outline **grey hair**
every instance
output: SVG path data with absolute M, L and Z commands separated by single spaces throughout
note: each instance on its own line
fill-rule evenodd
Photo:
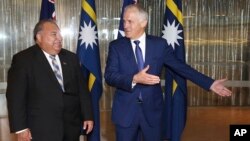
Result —
M 33 37 L 36 42 L 36 35 L 41 31 L 42 31 L 44 23 L 45 24 L 46 23 L 50 23 L 54 24 L 59 28 L 55 21 L 56 20 L 48 19 L 43 19 L 45 20 L 40 20 L 35 26 L 35 27 L 33 31 Z
M 133 9 L 133 8 L 137 9 L 140 17 L 141 18 L 144 20 L 148 21 L 148 12 L 139 4 L 131 4 L 127 6 L 126 6 L 124 10 L 125 11 L 129 9 Z

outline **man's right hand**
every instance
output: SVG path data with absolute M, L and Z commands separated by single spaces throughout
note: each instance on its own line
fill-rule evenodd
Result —
M 31 133 L 29 129 L 25 129 L 25 130 L 19 133 L 17 133 L 17 141 L 31 141 L 32 137 Z
M 149 65 L 142 70 L 136 74 L 134 75 L 133 79 L 133 83 L 137 83 L 149 85 L 152 85 L 160 83 L 160 79 L 159 76 L 154 75 L 150 74 L 147 73 L 148 69 L 149 69 Z

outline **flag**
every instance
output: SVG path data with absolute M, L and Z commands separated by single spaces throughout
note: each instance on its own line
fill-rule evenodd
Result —
M 97 29 L 97 22 L 95 6 L 95 1 L 93 0 L 82 0 L 81 9 L 80 25 L 79 30 L 79 34 L 77 46 L 77 55 L 79 59 L 81 64 L 81 68 L 86 79 L 87 77 L 88 81 L 88 87 L 91 94 L 94 114 L 94 127 L 92 132 L 87 136 L 88 140 L 89 141 L 100 141 L 100 120 L 99 101 L 102 94 L 102 82 L 101 69 L 100 62 L 99 47 Z
M 55 21 L 56 17 L 55 11 L 55 7 L 54 3 L 55 5 L 55 0 L 42 0 L 41 7 L 40 16 L 40 20 L 47 19 L 54 19 Z
M 165 76 L 165 102 L 163 114 L 163 138 L 173 141 L 180 141 L 182 133 L 184 129 L 186 121 L 187 105 L 187 90 L 186 81 L 183 77 L 179 76 L 167 68 Z M 185 51 L 184 40 L 183 27 L 182 4 L 182 0 L 166 0 L 166 6 L 162 36 L 167 42 L 167 47 L 171 47 L 174 49 L 174 53 L 177 58 L 183 62 L 185 62 Z
M 129 5 L 132 4 L 138 3 L 136 2 L 139 0 L 123 0 L 122 12 L 121 13 L 119 26 L 118 37 L 116 38 L 124 37 L 125 36 L 123 24 L 123 20 L 124 8 Z

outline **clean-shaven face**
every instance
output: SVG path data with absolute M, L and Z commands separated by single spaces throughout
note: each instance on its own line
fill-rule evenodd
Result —
M 140 16 L 138 9 L 137 9 L 134 7 L 126 9 L 124 13 L 123 20 L 125 36 L 133 40 L 137 39 L 145 32 L 145 28 L 147 24 L 147 20 Z
M 42 27 L 42 29 L 37 35 L 37 41 L 40 47 L 46 52 L 52 55 L 56 55 L 57 54 L 61 51 L 62 45 L 62 37 L 59 29 L 57 25 L 49 22 L 45 23 L 44 24 Z

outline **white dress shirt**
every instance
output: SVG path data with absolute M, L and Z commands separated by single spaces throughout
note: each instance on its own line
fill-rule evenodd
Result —
M 140 41 L 139 45 L 141 49 L 143 58 L 144 63 L 145 62 L 145 58 L 146 44 L 146 36 L 145 32 L 142 36 L 137 39 L 135 39 L 139 41 Z M 136 40 L 132 40 L 131 41 L 131 42 L 134 54 L 136 57 L 135 50 L 136 46 L 134 42 Z
M 61 63 L 58 55 L 55 55 L 55 58 L 57 63 L 59 67 L 60 73 L 63 79 L 62 71 L 61 64 Z M 53 71 L 53 68 L 52 59 L 50 58 L 50 54 L 46 53 L 48 52 L 43 51 L 43 52 L 45 55 Z

